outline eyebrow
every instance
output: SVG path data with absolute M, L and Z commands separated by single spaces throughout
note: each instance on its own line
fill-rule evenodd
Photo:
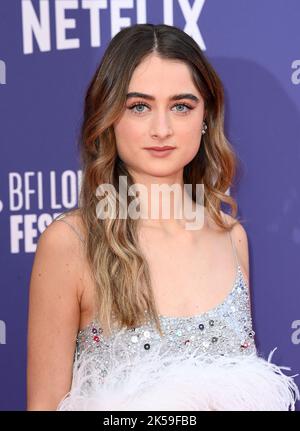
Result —
M 169 100 L 172 101 L 184 99 L 189 99 L 196 102 L 199 102 L 199 98 L 191 93 L 184 93 L 180 94 L 176 94 L 172 96 L 169 97 Z M 143 98 L 145 99 L 154 101 L 155 99 L 155 97 L 150 95 L 138 92 L 131 92 L 127 94 L 126 99 L 127 100 L 130 98 L 134 98 L 136 97 Z

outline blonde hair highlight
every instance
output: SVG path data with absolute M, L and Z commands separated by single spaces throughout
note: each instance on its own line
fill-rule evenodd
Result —
M 230 225 L 225 221 L 220 212 L 222 202 L 228 204 L 232 211 L 231 215 L 235 219 L 237 212 L 237 205 L 233 197 L 225 193 L 231 187 L 236 173 L 237 159 L 233 149 L 224 133 L 224 92 L 222 84 L 217 74 L 193 39 L 177 27 L 165 25 L 139 24 L 122 30 L 111 40 L 91 81 L 86 93 L 84 115 L 79 143 L 83 172 L 79 206 L 81 216 L 86 232 L 86 254 L 95 286 L 95 295 L 98 321 L 110 332 L 115 324 L 119 327 L 133 328 L 143 323 L 146 317 L 153 319 L 159 333 L 163 335 L 151 286 L 151 278 L 148 263 L 140 247 L 138 239 L 138 221 L 129 217 L 122 219 L 118 217 L 104 220 L 97 219 L 96 208 L 97 204 L 96 189 L 101 184 L 112 184 L 117 192 L 118 200 L 118 179 L 120 175 L 126 175 L 128 187 L 135 183 L 117 153 L 113 125 L 118 119 L 124 108 L 128 86 L 134 70 L 146 56 L 154 52 L 163 58 L 181 60 L 189 67 L 194 82 L 205 100 L 205 119 L 208 129 L 204 135 L 197 155 L 184 169 L 184 184 L 192 184 L 192 196 L 195 201 L 196 184 L 204 184 L 204 205 L 215 223 L 224 230 L 230 230 L 238 221 Z M 129 196 L 128 205 L 132 202 Z

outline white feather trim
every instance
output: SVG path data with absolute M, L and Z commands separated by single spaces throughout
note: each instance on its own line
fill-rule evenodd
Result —
M 294 410 L 296 400 L 300 399 L 299 390 L 292 376 L 285 375 L 282 371 L 291 368 L 274 365 L 271 361 L 275 349 L 271 352 L 267 361 L 255 354 L 230 356 L 212 356 L 196 350 L 189 354 L 168 352 L 161 353 L 160 349 L 155 349 L 151 351 L 143 352 L 143 356 L 136 355 L 133 359 L 129 357 L 120 359 L 116 353 L 111 353 L 108 368 L 108 374 L 103 378 L 99 380 L 99 372 L 95 366 L 99 352 L 84 352 L 75 360 L 72 385 L 71 389 L 58 406 L 56 410 L 136 411 L 161 411 L 248 410 L 252 411 L 263 410 Z

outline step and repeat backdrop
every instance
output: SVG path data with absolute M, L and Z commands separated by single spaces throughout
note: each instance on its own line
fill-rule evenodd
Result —
M 195 39 L 222 79 L 225 89 L 225 132 L 237 153 L 240 164 L 236 197 L 248 236 L 253 317 L 259 351 L 265 358 L 274 347 L 278 347 L 272 360 L 279 365 L 291 366 L 292 374 L 300 373 L 300 1 L 293 0 L 112 0 L 0 0 L 0 308 L 0 410 L 26 410 L 26 366 L 28 299 L 30 275 L 38 237 L 56 215 L 77 205 L 81 176 L 77 143 L 86 88 L 110 39 L 123 28 L 138 23 L 162 23 L 178 26 Z

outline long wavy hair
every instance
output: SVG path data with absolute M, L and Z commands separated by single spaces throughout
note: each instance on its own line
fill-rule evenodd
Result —
M 215 223 L 224 230 L 230 230 L 236 222 L 237 204 L 233 198 L 225 192 L 233 185 L 238 159 L 224 133 L 224 90 L 219 77 L 204 55 L 195 41 L 181 29 L 168 25 L 138 24 L 123 29 L 111 40 L 87 89 L 85 100 L 84 115 L 79 142 L 82 165 L 82 180 L 79 201 L 79 208 L 86 233 L 86 254 L 95 286 L 95 299 L 97 303 L 97 319 L 110 331 L 115 324 L 120 328 L 126 327 L 132 329 L 145 322 L 145 318 L 153 319 L 160 335 L 163 335 L 152 289 L 148 263 L 140 247 L 138 239 L 138 221 L 128 217 L 124 219 L 118 217 L 103 219 L 97 217 L 96 207 L 99 201 L 95 191 L 100 184 L 112 184 L 116 192 L 117 203 L 119 198 L 119 175 L 126 176 L 128 188 L 135 183 L 122 160 L 118 156 L 113 125 L 118 119 L 124 109 L 129 82 L 136 67 L 149 55 L 154 53 L 164 59 L 180 60 L 186 64 L 191 72 L 193 81 L 203 98 L 205 105 L 205 120 L 208 127 L 196 156 L 184 169 L 184 184 L 192 184 L 192 197 L 195 202 L 196 183 L 204 184 L 204 205 Z M 234 222 L 230 224 L 225 221 L 220 211 L 222 202 L 229 205 Z M 128 195 L 128 205 L 132 202 Z

